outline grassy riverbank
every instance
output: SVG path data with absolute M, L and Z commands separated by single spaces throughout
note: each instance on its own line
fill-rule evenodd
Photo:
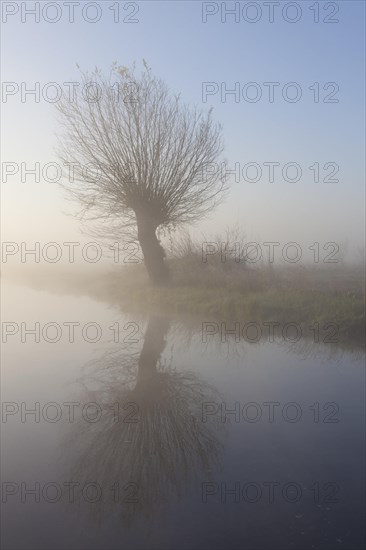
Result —
M 124 311 L 137 314 L 162 313 L 177 317 L 191 317 L 200 322 L 206 321 L 247 323 L 252 322 L 271 322 L 280 324 L 295 323 L 308 328 L 317 324 L 324 335 L 336 333 L 338 340 L 364 346 L 365 332 L 364 282 L 363 268 L 349 268 L 342 266 L 318 269 L 302 267 L 282 270 L 265 268 L 249 270 L 231 269 L 179 260 L 170 264 L 172 277 L 171 284 L 165 288 L 154 287 L 150 285 L 143 265 L 130 266 L 123 268 L 63 272 L 55 266 L 47 272 L 36 269 L 27 271 L 26 284 L 34 288 L 60 293 L 83 295 L 117 306 Z M 9 278 L 24 284 L 24 271 L 14 271 Z M 329 323 L 334 323 L 333 327 L 325 328 Z
M 221 288 L 211 288 L 177 287 L 162 289 L 147 286 L 126 288 L 119 291 L 119 302 L 124 310 L 137 311 L 143 307 L 145 311 L 156 312 L 162 312 L 174 315 L 187 315 L 197 317 L 201 319 L 243 323 L 254 322 L 293 323 L 308 327 L 314 326 L 317 322 L 322 331 L 330 323 L 336 324 L 340 339 L 361 342 L 364 336 L 365 326 L 365 318 L 363 300 L 350 292 L 328 292 L 305 290 L 270 290 L 244 294 L 237 290 L 229 290 L 225 287 Z M 328 333 L 333 329 L 330 325 Z

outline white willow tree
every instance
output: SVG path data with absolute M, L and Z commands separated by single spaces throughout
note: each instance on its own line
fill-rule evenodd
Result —
M 82 219 L 97 221 L 99 227 L 115 238 L 134 228 L 150 279 L 154 284 L 164 284 L 169 278 L 164 251 L 156 232 L 165 228 L 171 229 L 183 224 L 195 222 L 212 210 L 222 198 L 226 188 L 217 168 L 223 149 L 221 126 L 213 122 L 211 110 L 206 113 L 182 103 L 179 96 L 172 94 L 164 82 L 153 74 L 144 61 L 144 69 L 138 75 L 134 66 L 130 69 L 114 65 L 106 77 L 97 69 L 90 74 L 81 72 L 80 90 L 84 93 L 76 92 L 74 98 L 64 96 L 57 105 L 63 130 L 59 138 L 59 155 L 62 161 L 73 166 L 74 178 L 62 183 L 81 206 L 79 214 Z

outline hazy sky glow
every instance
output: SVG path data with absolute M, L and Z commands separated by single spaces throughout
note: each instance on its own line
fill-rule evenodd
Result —
M 365 6 L 364 1 L 343 1 L 329 4 L 339 5 L 338 23 L 326 24 L 321 20 L 332 11 L 325 11 L 325 2 L 318 2 L 320 22 L 314 23 L 314 2 L 300 1 L 302 15 L 297 23 L 285 22 L 276 10 L 273 24 L 268 21 L 268 7 L 257 1 L 263 16 L 254 24 L 242 19 L 236 23 L 232 14 L 222 23 L 220 10 L 202 22 L 202 10 L 215 10 L 221 3 L 212 3 L 208 9 L 198 1 L 142 1 L 130 4 L 120 3 L 121 18 L 131 13 L 138 5 L 137 23 L 113 22 L 112 2 L 99 2 L 103 14 L 97 23 L 88 23 L 80 17 L 82 2 L 75 9 L 75 23 L 68 23 L 68 12 L 63 2 L 58 2 L 62 19 L 52 24 L 42 17 L 38 24 L 30 14 L 22 24 L 20 2 L 3 2 L 20 8 L 2 24 L 2 80 L 33 88 L 38 81 L 41 88 L 49 82 L 63 83 L 78 80 L 77 62 L 84 70 L 97 66 L 107 71 L 114 60 L 124 66 L 144 58 L 156 73 L 187 102 L 214 109 L 214 118 L 223 124 L 226 147 L 225 155 L 232 170 L 235 164 L 257 163 L 263 168 L 262 179 L 257 182 L 235 181 L 225 204 L 199 226 L 198 230 L 215 231 L 234 221 L 241 222 L 250 237 L 270 241 L 298 241 L 304 243 L 347 240 L 353 248 L 362 245 L 364 222 L 364 104 L 365 78 L 364 74 Z M 3 204 L 3 240 L 49 241 L 80 240 L 78 222 L 62 213 L 70 208 L 57 186 L 49 182 L 37 183 L 30 177 L 22 184 L 19 173 L 2 182 Z M 42 165 L 55 160 L 56 113 L 53 105 L 41 98 L 38 104 L 30 94 L 22 104 L 20 92 L 2 99 L 2 162 L 25 162 L 30 168 L 37 160 Z M 226 102 L 221 101 L 219 92 L 202 101 L 202 82 L 225 83 L 227 90 L 233 89 L 238 81 L 241 91 L 247 82 L 256 82 L 263 94 L 258 102 L 252 103 L 242 98 L 236 103 L 233 94 L 226 96 Z M 320 179 L 331 173 L 331 167 L 324 173 L 322 166 L 327 163 L 337 163 L 339 183 L 314 182 L 314 172 L 308 168 L 317 162 L 320 166 Z M 301 165 L 302 177 L 298 183 L 283 182 L 281 168 L 290 161 Z M 298 102 L 291 103 L 282 98 L 283 86 L 289 82 L 297 82 L 303 94 Z M 336 103 L 324 103 L 322 99 L 334 89 L 322 90 L 326 82 L 336 82 L 340 89 L 333 97 L 340 100 Z M 280 162 L 274 183 L 269 183 L 265 162 Z M 268 87 L 264 82 L 278 82 L 273 103 L 268 101 Z M 320 102 L 314 102 L 314 90 L 308 88 L 319 81 Z M 235 7 L 235 2 L 226 2 L 228 9 Z M 25 2 L 28 8 L 34 7 L 35 2 Z

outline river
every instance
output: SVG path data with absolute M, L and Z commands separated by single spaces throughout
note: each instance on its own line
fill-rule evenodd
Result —
M 202 319 L 195 322 L 155 315 L 137 317 L 121 312 L 119 308 L 88 297 L 38 291 L 21 285 L 5 284 L 3 292 L 2 411 L 2 457 L 4 545 L 7 549 L 227 549 L 361 549 L 363 537 L 364 487 L 365 376 L 363 355 L 359 351 L 303 339 L 293 344 L 282 339 L 249 342 L 202 326 Z

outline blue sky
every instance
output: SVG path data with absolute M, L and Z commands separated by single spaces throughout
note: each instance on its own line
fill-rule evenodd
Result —
M 232 169 L 235 163 L 262 162 L 298 162 L 303 171 L 301 182 L 287 183 L 280 177 L 270 184 L 264 172 L 259 183 L 234 182 L 226 202 L 207 220 L 203 220 L 198 230 L 219 230 L 228 223 L 240 221 L 251 237 L 269 240 L 308 242 L 348 240 L 354 246 L 362 245 L 364 221 L 364 98 L 365 5 L 364 1 L 318 2 L 299 1 L 303 15 L 297 23 L 288 23 L 280 16 L 285 2 L 276 7 L 274 23 L 269 23 L 267 8 L 263 2 L 253 2 L 262 9 L 262 17 L 257 23 L 235 22 L 232 15 L 222 24 L 220 11 L 202 23 L 202 1 L 171 1 L 157 2 L 149 0 L 135 3 L 139 8 L 136 24 L 113 23 L 112 2 L 99 2 L 103 17 L 95 24 L 84 22 L 79 14 L 86 2 L 80 2 L 75 11 L 75 23 L 69 23 L 64 2 L 58 3 L 62 12 L 61 20 L 53 24 L 43 20 L 35 24 L 30 16 L 22 24 L 20 12 L 12 16 L 2 26 L 2 81 L 32 84 L 78 80 L 76 61 L 82 68 L 91 69 L 95 66 L 108 69 L 113 61 L 126 65 L 145 58 L 154 71 L 188 102 L 205 108 L 214 107 L 214 118 L 223 124 L 226 148 L 224 153 Z M 61 240 L 66 236 L 78 236 L 78 224 L 61 212 L 68 208 L 59 190 L 50 183 L 20 183 L 15 177 L 2 188 L 8 205 L 3 220 L 8 226 L 5 236 L 10 240 L 51 237 Z M 2 131 L 7 137 L 2 150 L 2 161 L 48 162 L 55 159 L 54 149 L 57 127 L 54 106 L 44 101 L 35 104 L 32 99 L 22 104 L 18 93 L 2 104 L 3 119 Z M 257 82 L 264 94 L 258 103 L 234 102 L 231 95 L 224 104 L 219 94 L 209 97 L 207 103 L 202 103 L 202 82 L 225 83 L 228 89 L 250 82 Z M 336 162 L 339 166 L 339 183 L 314 183 L 309 166 L 315 163 Z M 315 103 L 309 87 L 319 81 L 321 93 L 324 82 L 336 82 L 339 86 L 338 103 Z M 289 82 L 298 82 L 304 95 L 298 103 L 285 102 L 281 96 L 282 86 Z M 268 103 L 264 82 L 279 82 L 274 103 Z M 338 24 L 323 23 L 323 19 L 333 11 L 333 6 L 339 6 Z M 314 23 L 313 5 L 319 5 L 320 23 Z M 122 16 L 132 11 L 131 7 L 122 2 L 120 6 Z M 226 2 L 227 8 L 233 8 L 236 2 Z

